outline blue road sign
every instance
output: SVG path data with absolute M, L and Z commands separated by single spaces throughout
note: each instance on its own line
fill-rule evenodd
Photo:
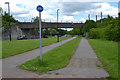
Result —
M 43 11 L 43 7 L 40 5 L 38 5 L 37 8 L 36 8 L 39 13 L 39 26 L 40 38 L 40 61 L 42 61 L 42 45 L 41 42 L 42 44 L 41 37 L 41 12 Z
M 43 7 L 40 5 L 38 5 L 36 9 L 38 10 L 36 11 L 42 12 L 43 11 Z

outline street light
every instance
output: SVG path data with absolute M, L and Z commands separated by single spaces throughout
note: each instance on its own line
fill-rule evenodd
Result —
M 101 23 L 103 23 L 102 18 L 102 11 L 101 14 Z
M 11 42 L 11 32 L 10 21 L 10 11 L 9 2 L 5 2 L 5 4 L 8 4 L 8 8 L 9 20 L 9 26 L 10 30 L 9 31 L 9 37 Z
M 59 42 L 59 35 L 58 24 L 58 11 L 61 9 L 57 9 L 57 27 L 58 33 L 57 38 L 57 42 Z

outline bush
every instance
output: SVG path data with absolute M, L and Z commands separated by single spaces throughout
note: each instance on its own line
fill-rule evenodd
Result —
M 99 39 L 111 40 L 116 41 L 120 41 L 120 16 L 118 17 L 114 18 L 114 17 L 108 15 L 108 17 L 103 19 L 103 23 L 101 24 L 100 20 L 97 21 L 97 23 L 91 20 L 87 20 L 84 25 L 83 30 L 82 28 L 83 33 L 89 32 L 88 33 L 88 38 L 94 39 L 98 39 L 101 38 Z M 118 14 L 120 15 L 120 13 Z
M 116 41 L 120 40 L 120 38 L 119 36 L 118 38 L 119 34 L 118 26 L 116 26 L 113 28 L 112 29 L 110 25 L 109 25 L 104 28 L 94 28 L 90 29 L 90 32 L 88 34 L 88 38 L 94 39 L 98 39 L 101 38 L 99 39 L 111 40 Z
M 95 39 L 100 38 L 100 29 L 98 28 L 94 28 L 90 29 L 90 32 L 88 34 L 88 38 Z
M 83 29 L 82 30 L 83 33 L 88 32 L 90 32 L 88 31 L 92 28 L 96 28 L 96 22 L 92 20 L 87 20 L 84 25 Z

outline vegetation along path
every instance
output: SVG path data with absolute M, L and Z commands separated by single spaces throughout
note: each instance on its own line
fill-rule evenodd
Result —
M 19 69 L 17 66 L 23 63 L 36 57 L 39 56 L 40 52 L 39 49 L 37 49 L 27 52 L 25 52 L 25 53 L 13 56 L 3 59 L 2 60 L 2 77 L 5 78 L 37 78 L 41 75 L 32 72 Z M 42 50 L 43 52 L 41 53 L 46 53 L 46 52 L 51 50 L 54 49 L 54 48 L 59 46 L 77 37 L 72 37 L 72 38 L 56 43 L 54 43 L 54 44 L 43 47 Z
M 96 55 L 89 44 L 87 39 L 83 38 L 82 38 L 74 55 L 73 55 L 71 60 L 68 66 L 62 69 L 57 70 L 53 71 L 48 71 L 51 73 L 55 73 L 63 75 L 67 75 L 65 76 L 69 75 L 80 76 L 82 78 L 104 78 L 110 75 L 102 68 L 100 68 L 96 67 L 96 65 L 98 62 L 99 61 L 97 57 L 96 56 Z

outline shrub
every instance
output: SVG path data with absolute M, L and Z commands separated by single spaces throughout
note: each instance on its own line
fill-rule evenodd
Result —
M 100 38 L 100 29 L 98 28 L 94 28 L 90 29 L 90 32 L 88 34 L 88 38 L 95 39 Z
M 119 34 L 118 26 L 116 26 L 113 28 L 112 29 L 110 25 L 109 25 L 104 28 L 94 28 L 90 29 L 90 32 L 88 34 L 88 38 L 94 39 L 98 39 L 101 38 L 99 39 L 111 40 L 116 41 L 120 40 L 120 38 L 119 36 L 118 38 Z

